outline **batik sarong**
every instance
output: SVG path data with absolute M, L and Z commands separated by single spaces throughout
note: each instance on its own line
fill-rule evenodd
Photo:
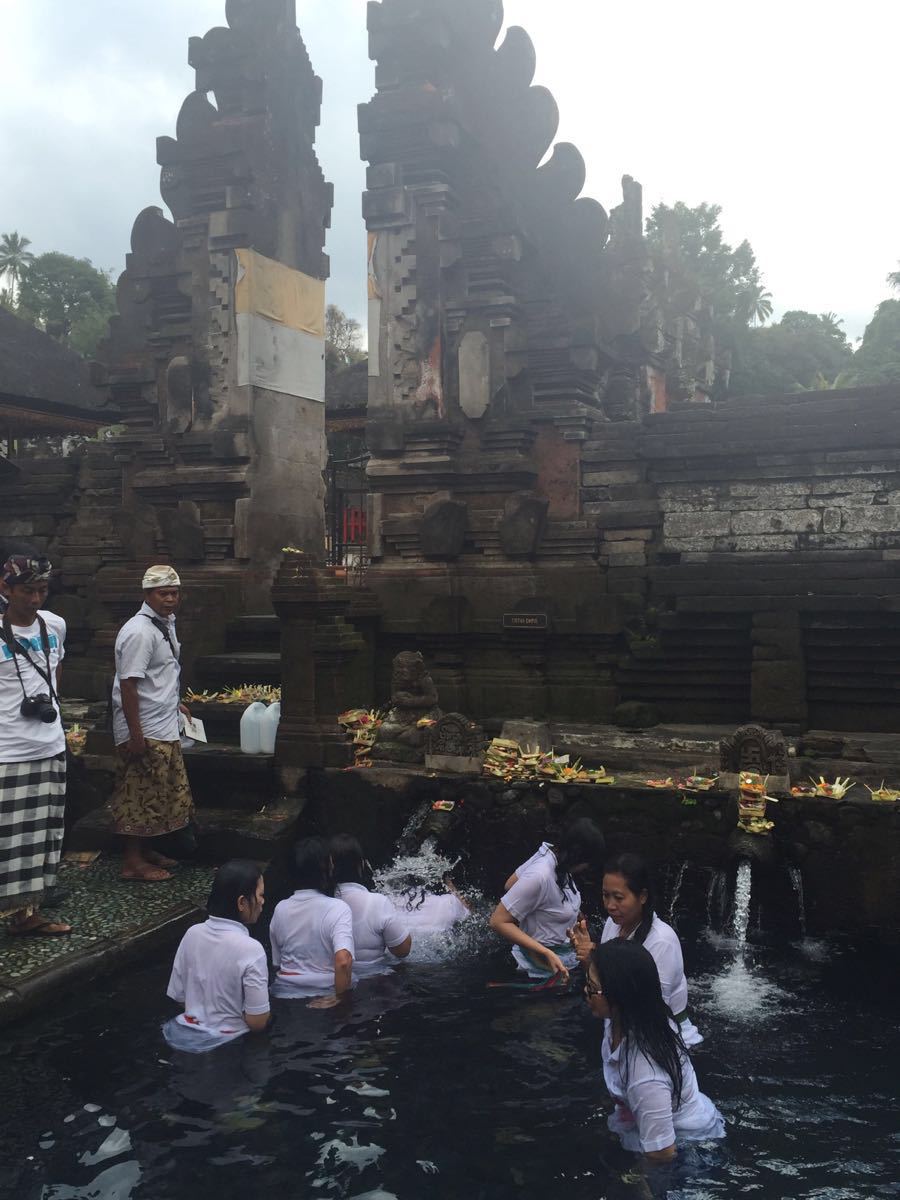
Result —
M 136 759 L 120 747 L 121 759 L 110 804 L 116 831 L 126 836 L 157 837 L 185 828 L 189 824 L 193 810 L 192 798 L 180 743 L 146 738 L 146 755 Z

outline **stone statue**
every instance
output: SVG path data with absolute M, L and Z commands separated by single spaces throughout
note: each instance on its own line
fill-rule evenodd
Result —
M 423 763 L 424 759 L 427 727 L 418 725 L 423 720 L 436 721 L 441 718 L 437 692 L 420 653 L 403 651 L 393 659 L 391 707 L 377 733 L 371 755 L 372 759 L 406 763 Z

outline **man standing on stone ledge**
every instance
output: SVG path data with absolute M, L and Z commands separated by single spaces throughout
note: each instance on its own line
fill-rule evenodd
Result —
M 113 688 L 113 731 L 121 760 L 111 802 L 116 831 L 125 837 L 122 879 L 152 883 L 172 878 L 169 869 L 177 864 L 152 849 L 150 840 L 185 828 L 192 818 L 193 804 L 180 744 L 179 710 L 187 712 L 180 704 L 180 649 L 175 630 L 175 616 L 180 600 L 180 578 L 171 566 L 151 565 L 143 577 L 144 602 L 137 614 L 128 620 L 119 632 L 115 646 L 116 676 Z
M 0 915 L 10 916 L 7 933 L 19 936 L 64 936 L 72 931 L 67 923 L 47 919 L 39 910 L 56 880 L 63 838 L 66 768 L 66 745 L 57 692 L 67 626 L 62 618 L 43 609 L 48 593 L 51 565 L 46 559 L 32 552 L 11 555 L 0 569 L 0 587 L 5 603 L 0 624 Z

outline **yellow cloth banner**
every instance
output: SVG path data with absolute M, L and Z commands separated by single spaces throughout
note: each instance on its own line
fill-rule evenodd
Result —
M 325 335 L 325 283 L 249 249 L 242 248 L 235 251 L 239 266 L 238 278 L 235 288 L 235 309 L 237 314 L 249 314 L 259 316 L 288 328 L 308 333 L 323 339 Z

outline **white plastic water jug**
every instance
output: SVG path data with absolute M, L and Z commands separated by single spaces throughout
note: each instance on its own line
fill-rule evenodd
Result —
M 260 750 L 266 754 L 274 754 L 277 731 L 280 720 L 281 706 L 280 701 L 275 701 L 267 707 L 261 719 L 260 726 Z
M 258 701 L 251 704 L 245 709 L 240 722 L 240 745 L 242 753 L 251 754 L 260 753 L 262 748 L 262 730 L 266 712 L 266 706 Z

